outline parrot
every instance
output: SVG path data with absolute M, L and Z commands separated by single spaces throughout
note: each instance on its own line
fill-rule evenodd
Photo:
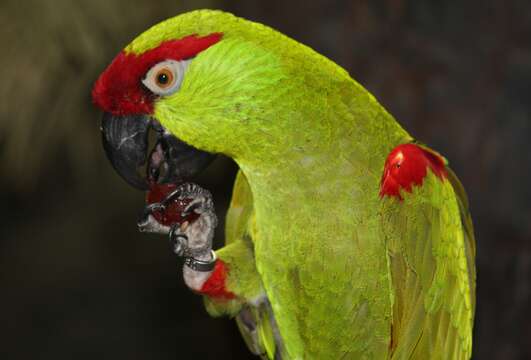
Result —
M 184 256 L 183 275 L 186 286 L 201 296 L 209 315 L 233 317 L 251 353 L 266 359 L 467 359 L 471 358 L 476 284 L 474 231 L 465 190 L 444 156 L 413 138 L 376 99 L 343 68 L 311 48 L 267 26 L 218 10 L 194 10 L 168 19 L 148 29 L 120 51 L 95 82 L 92 92 L 93 103 L 103 112 L 101 129 L 104 149 L 114 169 L 132 186 L 155 194 L 139 226 L 143 231 L 167 234 L 174 240 L 175 252 Z M 233 159 L 238 168 L 226 217 L 223 247 L 212 250 L 212 239 L 217 222 L 211 192 L 187 181 L 206 167 L 219 154 Z M 182 221 L 175 226 L 152 213 L 165 210 L 170 203 Z

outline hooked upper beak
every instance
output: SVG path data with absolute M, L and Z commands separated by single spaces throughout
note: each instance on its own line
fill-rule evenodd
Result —
M 101 129 L 104 150 L 114 169 L 131 185 L 141 190 L 147 190 L 152 183 L 180 183 L 200 172 L 213 160 L 214 154 L 199 150 L 183 142 L 168 132 L 154 119 L 146 115 L 132 115 L 118 116 L 105 112 L 103 116 Z M 149 130 L 156 131 L 156 143 L 148 155 L 149 140 Z M 145 174 L 140 173 L 146 164 Z

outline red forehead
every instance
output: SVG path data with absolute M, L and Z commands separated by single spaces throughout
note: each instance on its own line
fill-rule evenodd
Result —
M 95 84 L 92 92 L 93 102 L 104 111 L 117 115 L 138 114 L 151 114 L 153 110 L 153 101 L 156 97 L 141 85 L 141 81 L 149 69 L 159 62 L 166 60 L 185 60 L 191 58 L 220 40 L 222 33 L 213 33 L 206 36 L 200 37 L 196 35 L 192 35 L 176 40 L 165 41 L 155 48 L 139 54 L 120 52 L 98 79 Z

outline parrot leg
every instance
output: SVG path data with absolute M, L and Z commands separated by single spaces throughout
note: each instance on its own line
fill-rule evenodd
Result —
M 195 291 L 200 291 L 213 272 L 216 260 L 216 256 L 212 249 L 212 241 L 217 220 L 213 210 L 200 210 L 200 217 L 194 222 L 190 224 L 185 223 L 171 233 L 183 240 L 187 239 L 186 246 L 182 248 L 186 259 L 183 268 L 183 275 L 186 285 L 191 289 Z M 201 208 L 196 208 L 196 212 Z
M 187 218 L 190 214 L 194 213 L 199 216 L 195 221 L 191 222 L 185 221 L 180 224 L 176 224 L 172 226 L 169 232 L 169 237 L 173 250 L 177 255 L 185 258 L 185 264 L 183 268 L 183 273 L 185 282 L 188 287 L 195 291 L 199 291 L 213 272 L 216 260 L 215 254 L 212 250 L 212 242 L 217 221 L 211 193 L 195 184 L 188 183 L 178 188 L 170 194 L 162 203 L 166 204 L 173 200 L 192 199 L 182 211 L 181 218 Z
M 186 183 L 179 186 L 159 202 L 150 204 L 145 207 L 137 223 L 140 231 L 168 235 L 172 249 L 179 257 L 184 257 L 185 261 L 183 270 L 185 283 L 194 291 L 199 291 L 214 269 L 216 261 L 216 256 L 212 249 L 212 242 L 217 221 L 211 193 L 197 185 L 192 183 Z M 184 200 L 189 201 L 182 210 L 180 215 L 174 224 L 161 224 L 154 215 L 156 212 L 163 213 L 168 211 L 172 203 L 179 202 Z
M 184 222 L 181 226 L 175 225 L 170 232 L 170 241 L 176 254 L 185 258 L 185 263 L 183 267 L 183 275 L 186 285 L 191 289 L 195 291 L 200 291 L 205 283 L 210 277 L 214 269 L 216 258 L 215 254 L 212 250 L 212 241 L 217 220 L 215 214 L 212 210 L 206 210 L 200 214 L 200 217 L 192 223 Z

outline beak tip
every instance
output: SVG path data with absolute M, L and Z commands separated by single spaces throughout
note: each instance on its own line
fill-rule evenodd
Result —
M 109 113 L 104 113 L 100 129 L 102 133 L 102 140 L 104 149 L 107 156 L 113 167 L 126 182 L 137 189 L 144 190 L 148 190 L 148 185 L 145 179 L 138 174 L 137 168 L 145 164 L 148 142 L 147 138 L 149 125 L 149 117 L 143 115 L 121 116 L 115 116 Z

